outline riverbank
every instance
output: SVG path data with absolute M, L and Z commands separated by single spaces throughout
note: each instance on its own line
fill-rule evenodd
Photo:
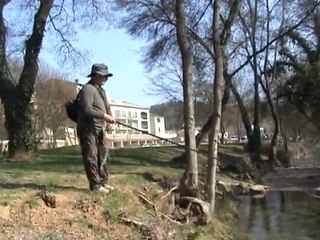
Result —
M 30 162 L 19 162 L 11 163 L 0 159 L 0 223 L 1 227 L 0 239 L 9 239 L 13 236 L 17 239 L 146 239 L 146 237 L 158 237 L 153 239 L 202 239 L 234 239 L 235 234 L 240 239 L 236 223 L 238 215 L 236 203 L 227 196 L 218 196 L 217 199 L 215 220 L 209 226 L 197 227 L 192 224 L 181 224 L 171 219 L 168 214 L 171 199 L 167 197 L 161 199 L 182 175 L 183 169 L 174 165 L 170 161 L 173 157 L 181 154 L 182 150 L 174 147 L 161 147 L 157 148 L 125 149 L 113 150 L 110 183 L 117 188 L 104 198 L 88 191 L 79 150 L 78 148 L 68 148 L 42 151 L 38 157 Z M 219 150 L 230 159 L 240 157 L 242 153 L 240 148 L 236 146 L 224 146 Z M 240 181 L 237 174 L 230 172 L 218 172 L 218 179 L 222 181 Z M 206 156 L 199 155 L 200 173 L 200 179 L 204 176 Z M 50 199 L 55 199 L 55 206 L 50 205 Z

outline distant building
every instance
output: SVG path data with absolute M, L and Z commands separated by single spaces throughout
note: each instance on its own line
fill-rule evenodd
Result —
M 165 141 L 144 133 L 143 131 L 147 132 L 165 139 L 172 139 L 176 137 L 176 134 L 166 132 L 165 125 L 165 121 L 164 117 L 150 114 L 150 108 L 142 106 L 130 102 L 122 101 L 110 100 L 110 107 L 112 114 L 116 121 L 132 127 L 137 129 L 133 129 L 119 124 L 115 124 L 114 128 L 112 129 L 111 133 L 107 134 L 107 138 L 111 141 L 111 148 L 123 147 L 130 146 L 139 146 L 166 145 L 167 143 Z
M 152 113 L 150 119 L 150 123 L 151 133 L 152 133 L 158 136 L 165 137 L 166 137 L 165 121 L 164 117 L 157 115 L 153 115 Z
M 124 101 L 112 100 L 109 99 L 110 109 L 115 120 L 131 127 L 124 126 L 119 124 L 114 124 L 111 130 L 107 134 L 108 144 L 110 148 L 148 146 L 171 145 L 171 144 L 162 139 L 167 139 L 173 140 L 177 137 L 177 133 L 165 131 L 165 120 L 162 116 L 150 114 L 150 109 L 147 107 Z M 55 139 L 53 136 L 53 132 L 50 128 L 46 127 L 39 134 L 39 148 L 45 148 L 69 146 L 79 145 L 75 123 L 71 122 L 67 123 L 59 128 L 57 133 L 55 133 Z M 83 86 L 76 79 L 75 83 L 64 81 L 65 84 L 74 86 L 75 92 L 74 98 Z M 0 150 L 4 150 L 7 145 L 8 140 L 0 141 Z M 37 95 L 33 95 L 33 100 L 35 107 L 37 102 Z M 161 139 L 144 133 L 149 133 L 161 137 Z M 130 128 L 132 127 L 137 129 Z
M 136 128 L 146 131 L 150 132 L 151 128 L 150 127 L 150 115 L 149 108 L 145 107 L 135 104 L 123 101 L 110 100 L 110 106 L 112 114 L 116 121 L 120 122 L 133 127 Z M 126 127 L 121 125 L 117 125 L 114 129 L 114 133 L 117 134 L 124 134 L 131 133 L 142 134 L 142 133 Z

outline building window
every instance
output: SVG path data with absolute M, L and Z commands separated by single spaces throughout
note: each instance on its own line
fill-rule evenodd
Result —
M 134 116 L 132 117 L 137 118 L 138 118 L 138 113 L 136 112 L 134 112 Z
M 157 119 L 158 124 L 159 122 L 160 124 L 160 120 L 161 121 L 159 117 Z
M 122 117 L 126 118 L 124 117 L 126 117 L 126 112 L 124 111 L 122 111 Z
M 148 122 L 146 121 L 142 121 L 141 124 L 142 128 L 144 129 L 148 129 Z
M 132 118 L 132 112 L 130 111 L 128 111 L 128 118 Z
M 115 113 L 115 117 L 117 118 L 121 117 L 121 112 L 118 110 L 116 110 Z
M 147 113 L 145 112 L 141 112 L 141 118 L 143 119 L 147 119 L 148 117 Z

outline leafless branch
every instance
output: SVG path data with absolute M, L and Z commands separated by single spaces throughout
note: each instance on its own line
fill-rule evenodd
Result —
M 312 13 L 320 4 L 320 2 L 316 4 L 315 4 L 313 8 L 307 12 L 307 14 L 302 18 L 294 25 L 290 27 L 289 27 L 276 37 L 273 39 L 261 49 L 256 51 L 256 53 L 257 55 L 262 53 L 270 46 L 280 39 L 281 39 L 287 35 L 290 32 L 296 29 L 302 25 L 304 21 L 308 18 L 308 15 Z M 254 55 L 255 54 L 252 54 L 246 58 L 248 59 L 243 63 L 235 70 L 229 75 L 231 78 L 244 68 L 250 62 Z

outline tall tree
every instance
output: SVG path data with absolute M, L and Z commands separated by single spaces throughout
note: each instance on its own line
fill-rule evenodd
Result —
M 275 65 L 278 55 L 277 53 L 278 51 L 279 40 L 275 42 L 274 46 L 271 46 L 274 48 L 274 52 L 271 51 L 273 50 L 270 45 L 269 47 L 270 37 L 272 33 L 277 31 L 272 29 L 271 25 L 275 25 L 278 27 L 278 36 L 282 31 L 283 25 L 285 21 L 285 17 L 286 1 L 282 1 L 281 11 L 274 13 L 274 10 L 279 3 L 278 1 L 273 5 L 270 6 L 269 0 L 266 0 L 266 25 L 265 29 L 266 33 L 266 37 L 265 40 L 268 46 L 265 52 L 265 56 L 263 65 L 263 69 L 260 68 L 260 73 L 261 77 L 259 78 L 261 86 L 266 96 L 267 100 L 270 110 L 274 125 L 273 134 L 271 141 L 271 149 L 269 155 L 269 160 L 273 166 L 280 166 L 280 163 L 277 158 L 278 146 L 278 142 L 280 134 L 281 126 L 280 120 L 272 92 L 272 84 L 274 85 L 277 75 L 276 76 L 277 71 L 276 66 L 272 67 L 272 71 L 268 70 L 270 65 Z M 278 24 L 272 22 L 272 14 L 276 14 L 282 17 Z
M 215 200 L 216 174 L 218 154 L 218 146 L 220 130 L 221 123 L 222 105 L 222 97 L 224 90 L 224 55 L 221 44 L 220 23 L 221 0 L 215 0 L 213 6 L 213 21 L 212 25 L 213 41 L 213 45 L 215 56 L 215 75 L 213 87 L 213 94 L 214 96 L 212 113 L 213 111 L 213 117 L 212 128 L 210 133 L 209 142 L 208 166 L 207 175 L 207 185 L 206 187 L 211 210 L 212 214 L 214 212 Z
M 247 15 L 249 19 L 249 24 L 246 20 L 244 16 L 241 15 L 244 13 L 240 13 L 240 18 L 242 23 L 244 27 L 245 35 L 247 35 L 249 41 L 252 54 L 253 56 L 251 61 L 249 62 L 253 72 L 254 92 L 254 121 L 253 119 L 254 137 L 253 147 L 254 153 L 255 163 L 258 164 L 260 160 L 260 149 L 261 145 L 260 126 L 260 86 L 258 70 L 258 63 L 257 44 L 258 22 L 258 0 L 253 0 L 253 5 L 251 0 L 247 0 L 247 6 L 248 10 Z M 250 55 L 249 46 L 245 47 L 245 48 L 249 56 Z
M 190 41 L 186 27 L 186 22 L 185 5 L 184 0 L 176 0 L 175 4 L 176 26 L 176 30 L 178 43 L 181 54 L 182 65 L 182 69 L 183 75 L 182 74 L 183 83 L 184 117 L 185 150 L 187 159 L 187 164 L 186 169 L 184 175 L 181 180 L 183 184 L 197 188 L 198 182 L 198 168 L 196 147 L 195 130 L 194 103 L 194 93 L 192 81 L 193 75 L 193 67 L 192 51 Z
M 0 6 L 0 81 L 1 86 L 0 93 L 1 99 L 3 100 L 6 118 L 6 126 L 9 138 L 9 156 L 13 158 L 24 158 L 26 154 L 29 155 L 32 149 L 32 131 L 31 108 L 30 102 L 34 91 L 35 80 L 38 70 L 38 58 L 40 51 L 45 30 L 47 20 L 54 1 L 52 0 L 45 1 L 40 1 L 36 14 L 34 15 L 34 19 L 32 33 L 26 42 L 26 46 L 24 58 L 24 65 L 18 82 L 13 78 L 9 68 L 6 53 L 6 40 L 7 30 L 5 25 L 3 12 L 5 7 L 9 1 L 1 1 Z

